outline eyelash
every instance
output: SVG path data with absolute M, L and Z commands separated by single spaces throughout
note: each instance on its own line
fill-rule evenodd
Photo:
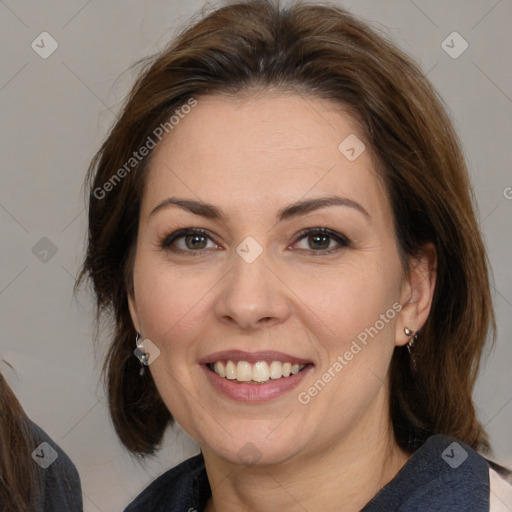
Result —
M 169 250 L 180 255 L 186 253 L 195 256 L 200 256 L 206 253 L 210 249 L 190 250 L 182 250 L 172 246 L 173 243 L 182 238 L 192 235 L 198 235 L 206 237 L 215 243 L 212 239 L 210 233 L 206 230 L 198 228 L 188 228 L 178 230 L 173 233 L 166 235 L 159 240 L 159 244 L 162 249 Z M 352 244 L 349 239 L 343 235 L 335 231 L 325 228 L 320 227 L 318 228 L 311 228 L 305 229 L 298 233 L 297 238 L 294 244 L 311 235 L 323 235 L 329 237 L 338 243 L 340 246 L 321 251 L 316 251 L 312 249 L 297 249 L 301 251 L 311 251 L 314 257 L 328 255 L 338 251 L 343 247 L 348 247 Z

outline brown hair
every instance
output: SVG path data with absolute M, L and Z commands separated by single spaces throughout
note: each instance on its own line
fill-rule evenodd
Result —
M 34 448 L 33 436 L 29 427 L 29 421 L 15 395 L 3 377 L 0 372 L 0 509 L 4 512 L 31 512 L 35 510 L 34 505 L 38 487 L 37 475 L 35 469 L 35 464 L 30 455 Z
M 472 393 L 489 327 L 496 329 L 489 284 L 487 258 L 473 208 L 474 199 L 459 142 L 437 93 L 416 65 L 391 43 L 341 8 L 298 4 L 284 9 L 273 1 L 250 1 L 228 5 L 207 15 L 180 34 L 169 47 L 145 63 L 118 120 L 89 167 L 89 232 L 87 252 L 79 282 L 88 274 L 95 290 L 98 318 L 109 312 L 115 326 L 105 366 L 110 410 L 119 437 L 130 451 L 141 454 L 154 452 L 171 418 L 149 373 L 139 378 L 139 362 L 133 355 L 136 334 L 129 313 L 127 296 L 130 286 L 140 204 L 149 156 L 109 187 L 104 186 L 132 156 L 132 152 L 143 146 L 159 124 L 165 123 L 186 100 L 208 94 L 235 94 L 276 89 L 332 100 L 356 118 L 376 158 L 379 174 L 385 185 L 392 206 L 399 249 L 405 270 L 410 257 L 418 254 L 427 242 L 433 242 L 438 253 L 437 279 L 430 316 L 418 336 L 415 351 L 417 371 L 413 376 L 406 348 L 395 348 L 390 370 L 391 416 L 396 440 L 403 449 L 414 450 L 435 432 L 451 435 L 480 450 L 488 447 L 487 437 L 476 417 Z

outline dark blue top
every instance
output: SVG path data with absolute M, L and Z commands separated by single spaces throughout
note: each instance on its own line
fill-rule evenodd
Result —
M 36 465 L 40 492 L 34 505 L 36 512 L 83 512 L 81 485 L 78 472 L 75 466 L 63 450 L 50 438 L 46 432 L 30 420 L 29 424 L 34 444 L 34 450 L 31 457 Z
M 64 451 L 49 437 L 47 433 L 36 424 L 28 419 L 24 425 L 31 449 L 31 454 L 20 453 L 20 457 L 30 456 L 35 468 L 35 495 L 32 501 L 30 510 L 36 512 L 83 512 L 82 494 L 80 480 L 76 468 Z M 0 503 L 0 511 L 6 510 L 7 504 L 12 511 L 12 504 Z M 0 450 L 5 447 L 0 446 Z
M 489 512 L 489 468 L 486 459 L 465 444 L 445 435 L 436 435 L 431 437 L 415 452 L 392 480 L 363 508 L 362 512 Z M 152 483 L 126 508 L 124 512 L 188 512 L 193 511 L 202 512 L 211 494 L 202 453 L 187 460 L 163 474 Z

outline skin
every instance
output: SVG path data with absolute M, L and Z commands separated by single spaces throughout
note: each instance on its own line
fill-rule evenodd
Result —
M 409 457 L 394 442 L 389 415 L 388 368 L 394 348 L 410 341 L 403 328 L 418 331 L 428 318 L 435 282 L 435 250 L 429 245 L 411 264 L 407 274 L 400 263 L 390 205 L 376 172 L 370 146 L 352 163 L 337 148 L 350 133 L 363 139 L 356 121 L 328 100 L 271 92 L 240 97 L 214 96 L 198 98 L 198 104 L 159 145 L 153 154 L 143 196 L 133 276 L 134 290 L 128 300 L 134 326 L 162 352 L 149 367 L 162 397 L 175 419 L 201 445 L 213 494 L 206 510 L 239 511 L 298 510 L 359 511 L 399 470 Z M 217 393 L 207 380 L 197 361 L 211 353 L 231 349 L 251 351 L 277 350 L 310 360 L 315 365 L 297 388 L 276 399 L 258 404 L 236 402 Z M 374 324 L 396 302 L 403 307 L 335 377 L 305 406 L 296 396 L 313 385 L 364 330 Z M 329 206 L 279 222 L 277 211 L 293 202 L 336 194 L 358 202 L 369 215 L 349 206 Z M 174 205 L 149 213 L 168 196 L 207 202 L 222 210 L 223 220 L 209 219 Z M 212 235 L 198 240 L 204 252 L 194 255 L 197 246 L 181 237 L 174 245 L 186 252 L 178 254 L 160 245 L 161 240 L 180 228 L 203 228 Z M 326 246 L 298 234 L 304 229 L 326 227 L 350 239 L 346 247 L 327 237 L 328 255 L 318 255 Z M 250 235 L 264 250 L 254 262 L 248 263 L 235 252 L 238 245 Z M 253 466 L 244 465 L 239 451 L 249 442 L 257 447 L 259 459 Z

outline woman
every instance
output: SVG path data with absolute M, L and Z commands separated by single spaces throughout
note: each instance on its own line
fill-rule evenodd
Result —
M 42 429 L 29 419 L 5 379 L 0 372 L 0 511 L 5 512 L 78 512 L 83 511 L 80 481 L 75 467 L 67 456 Z
M 484 429 L 477 418 L 471 396 L 486 335 L 494 326 L 486 256 L 473 209 L 469 179 L 456 136 L 438 97 L 419 69 L 399 50 L 342 9 L 299 5 L 284 9 L 269 1 L 252 1 L 219 8 L 183 32 L 176 41 L 146 65 L 131 93 L 120 117 L 90 167 L 89 246 L 81 277 L 92 278 L 99 312 L 111 313 L 115 328 L 106 364 L 110 410 L 118 435 L 127 448 L 135 454 L 154 453 L 168 424 L 175 420 L 200 444 L 201 453 L 161 476 L 128 506 L 127 511 L 337 510 L 494 511 L 500 502 L 492 488 L 504 481 L 479 453 L 490 448 Z

